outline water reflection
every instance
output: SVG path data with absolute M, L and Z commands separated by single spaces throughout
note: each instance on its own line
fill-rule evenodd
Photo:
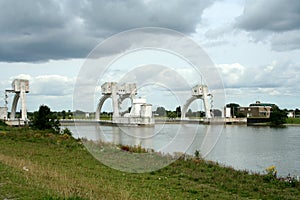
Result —
M 104 164 L 115 169 L 130 172 L 147 172 L 157 170 L 173 162 L 178 158 L 173 155 L 181 155 L 177 153 L 186 153 L 193 154 L 197 150 L 201 151 L 202 156 L 206 156 L 214 147 L 221 132 L 218 127 L 190 124 L 158 124 L 153 127 L 110 126 L 101 126 L 98 124 L 81 125 L 83 124 L 76 126 L 76 133 L 73 135 L 78 138 L 86 138 L 83 142 L 86 147 L 92 155 Z M 135 153 L 123 151 L 118 146 L 119 144 L 133 146 L 142 147 L 149 151 L 146 153 Z M 158 156 L 157 153 L 166 155 L 164 157 Z
M 216 144 L 219 137 L 220 137 L 222 126 L 209 126 L 205 125 L 183 124 L 158 124 L 154 127 L 134 127 L 102 126 L 97 125 L 81 126 L 77 126 L 75 137 L 80 138 L 85 138 L 89 140 L 98 141 L 100 140 L 105 142 L 135 146 L 140 145 L 145 148 L 154 150 L 160 152 L 171 154 L 175 152 L 179 152 L 193 154 L 196 150 L 200 151 L 202 156 L 206 157 Z M 75 129 L 70 127 L 68 128 Z

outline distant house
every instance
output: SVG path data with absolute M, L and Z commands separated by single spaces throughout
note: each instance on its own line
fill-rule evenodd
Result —
M 255 103 L 251 104 L 247 107 L 240 107 L 238 108 L 238 112 L 245 115 L 248 118 L 269 118 L 271 113 L 271 108 L 276 104 L 266 103 L 262 103 L 258 101 Z
M 295 112 L 294 111 L 290 111 L 287 113 L 287 117 L 290 118 L 295 118 Z

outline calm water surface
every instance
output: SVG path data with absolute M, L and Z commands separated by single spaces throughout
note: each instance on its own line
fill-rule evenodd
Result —
M 158 124 L 153 127 L 118 127 L 91 125 L 77 126 L 70 126 L 68 127 L 76 138 L 86 138 L 90 140 L 101 140 L 118 144 L 141 145 L 146 148 L 150 148 L 164 153 L 185 152 L 190 154 L 194 154 L 195 150 L 200 150 L 202 156 L 209 160 L 212 160 L 239 169 L 246 169 L 255 172 L 263 173 L 266 167 L 273 165 L 277 167 L 278 173 L 281 177 L 290 174 L 300 176 L 300 126 L 290 126 L 286 128 L 255 127 L 251 126 L 217 125 L 219 126 L 199 125 Z
M 275 165 L 277 168 L 280 176 L 285 176 L 289 174 L 300 176 L 300 127 L 291 126 L 286 128 L 279 128 L 279 129 L 267 127 L 225 126 L 216 146 L 209 155 L 207 159 L 215 160 L 238 169 L 246 169 L 257 172 L 263 172 L 265 168 L 271 165 Z

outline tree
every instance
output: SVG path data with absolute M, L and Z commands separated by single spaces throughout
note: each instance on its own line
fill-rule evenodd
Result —
M 168 111 L 167 113 L 167 117 L 171 119 L 173 119 L 177 117 L 177 113 L 174 111 Z
M 166 111 L 164 107 L 157 107 L 156 111 L 154 112 L 157 114 L 159 115 L 157 116 L 166 116 Z
M 193 113 L 191 109 L 190 108 L 186 114 L 186 117 L 192 117 L 193 115 Z
M 48 130 L 46 129 L 52 130 L 57 133 L 59 133 L 60 129 L 60 124 L 58 119 L 56 115 L 53 114 L 48 106 L 44 105 L 39 106 L 39 110 L 33 114 L 32 125 L 35 128 L 41 130 Z
M 67 115 L 65 110 L 64 109 L 61 113 L 63 119 L 66 119 L 66 115 Z
M 274 105 L 273 104 L 271 111 L 270 117 L 270 121 L 272 126 L 279 126 L 285 123 L 286 123 L 287 115 L 285 111 L 280 109 L 279 108 L 278 106 Z
M 205 117 L 205 112 L 203 111 L 195 111 L 197 112 L 193 112 L 193 116 L 195 117 L 199 117 L 197 118 L 201 117 L 199 118 Z
M 176 113 L 177 117 L 181 117 L 181 107 L 179 106 L 177 107 L 176 108 Z
M 70 111 L 72 110 L 68 110 L 68 112 L 66 114 L 69 120 L 70 119 L 73 117 L 73 112 Z
M 222 111 L 218 109 L 213 109 L 212 112 L 214 117 L 221 117 L 222 115 Z

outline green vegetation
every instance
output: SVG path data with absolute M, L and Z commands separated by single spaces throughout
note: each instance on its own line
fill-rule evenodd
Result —
M 0 127 L 3 127 L 1 128 L 6 127 L 7 127 L 7 125 L 4 121 L 0 120 Z
M 118 144 L 120 145 L 117 145 L 121 150 L 129 152 L 138 153 L 147 153 L 148 151 L 148 150 L 144 148 L 140 145 L 134 146 L 124 145 Z M 153 149 L 152 152 L 154 152 Z
M 156 111 L 155 112 L 156 115 L 160 117 L 164 117 L 168 115 L 167 114 L 166 111 L 164 107 L 157 107 Z
M 112 117 L 113 113 L 102 112 L 100 115 L 100 119 L 103 120 L 112 120 Z M 95 116 L 92 117 L 95 118 Z
M 45 105 L 41 105 L 38 111 L 36 112 L 34 112 L 32 120 L 32 127 L 33 127 L 40 130 L 52 130 L 57 133 L 59 133 L 60 129 L 60 124 L 58 119 L 56 115 L 52 113 L 49 107 Z
M 182 107 L 178 106 L 175 111 L 167 110 L 166 111 L 164 107 L 157 107 L 156 111 L 155 112 L 156 116 L 161 117 L 166 117 L 172 119 L 176 118 L 180 118 L 181 116 L 181 108 Z
M 300 118 L 287 118 L 286 121 L 287 124 L 300 124 Z
M 200 152 L 195 152 L 196 158 L 183 156 L 169 166 L 154 172 L 139 174 L 133 174 L 117 171 L 105 166 L 96 160 L 86 149 L 79 140 L 75 140 L 67 134 L 55 134 L 49 131 L 14 128 L 0 125 L 0 199 L 300 199 L 300 189 L 299 182 L 290 183 L 279 180 L 273 174 L 259 175 L 251 175 L 245 171 L 237 171 L 200 158 Z
M 285 123 L 286 123 L 287 115 L 285 111 L 280 109 L 279 108 L 278 106 L 274 105 L 273 105 L 271 110 L 270 119 L 271 126 L 279 126 Z

